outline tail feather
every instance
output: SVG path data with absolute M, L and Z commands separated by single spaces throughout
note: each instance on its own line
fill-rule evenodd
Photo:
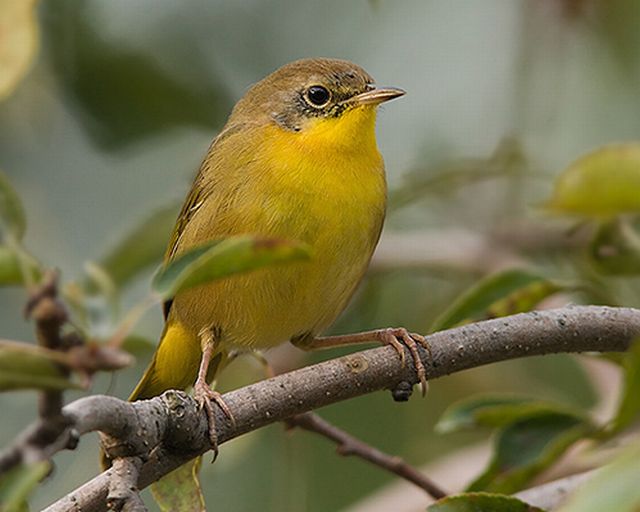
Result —
M 133 401 L 152 398 L 170 389 L 179 389 L 184 390 L 194 383 L 201 355 L 201 349 L 198 339 L 180 324 L 173 322 L 167 322 L 158 347 L 153 358 L 141 379 L 129 397 L 128 401 Z M 102 469 L 108 469 L 112 464 L 101 449 L 100 460 Z M 214 374 L 219 364 L 212 364 Z
M 157 378 L 158 375 L 156 371 L 156 357 L 154 357 L 144 374 L 128 398 L 128 401 L 132 402 L 138 400 L 148 399 L 161 394 L 168 389 L 171 389 L 171 386 L 167 387 L 162 381 Z
M 180 322 L 169 320 L 165 326 L 160 342 L 152 360 L 138 384 L 129 397 L 129 401 L 152 398 L 170 389 L 177 389 L 184 390 L 194 383 L 197 373 L 201 356 L 201 349 L 200 342 L 197 336 L 187 329 Z

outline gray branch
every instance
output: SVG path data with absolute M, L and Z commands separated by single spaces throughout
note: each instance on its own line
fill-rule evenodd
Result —
M 431 348 L 431 355 L 422 349 L 420 354 L 427 371 L 427 378 L 433 379 L 471 368 L 514 358 L 555 353 L 600 352 L 625 351 L 634 337 L 640 336 L 640 309 L 587 306 L 574 306 L 555 310 L 534 312 L 481 322 L 433 334 L 426 338 Z M 231 424 L 221 411 L 215 411 L 219 444 L 277 421 L 327 405 L 383 389 L 395 390 L 417 382 L 417 378 L 411 366 L 403 367 L 393 348 L 381 347 L 338 358 L 291 372 L 227 393 L 223 397 L 235 417 L 235 425 Z M 198 409 L 194 401 L 183 393 L 170 391 L 160 397 L 130 404 L 113 398 L 94 396 L 81 399 L 63 408 L 74 427 L 80 433 L 98 429 L 107 433 L 106 446 L 111 456 L 136 457 L 146 461 L 139 472 L 138 488 L 142 489 L 184 463 L 209 449 L 206 414 Z M 68 510 L 105 511 L 112 469 L 97 476 L 46 509 L 50 512 L 59 512 Z

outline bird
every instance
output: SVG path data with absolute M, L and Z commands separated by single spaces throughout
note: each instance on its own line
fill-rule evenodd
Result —
M 256 235 L 304 242 L 312 249 L 311 259 L 276 267 L 269 267 L 211 282 L 179 293 L 164 304 L 165 326 L 153 358 L 129 400 L 149 399 L 170 389 L 193 389 L 196 400 L 207 410 L 212 444 L 216 450 L 213 403 L 217 403 L 231 419 L 232 415 L 219 395 L 209 386 L 215 375 L 226 365 L 232 352 L 266 349 L 288 341 L 305 350 L 376 341 L 393 346 L 404 363 L 404 346 L 408 347 L 424 391 L 427 378 L 416 346 L 428 347 L 423 337 L 398 327 L 342 336 L 321 336 L 346 306 L 364 276 L 381 233 L 385 215 L 387 190 L 383 160 L 377 146 L 375 131 L 377 106 L 405 94 L 403 90 L 391 87 L 377 88 L 371 76 L 361 67 L 344 59 L 312 58 L 287 63 L 251 87 L 235 105 L 225 125 L 210 146 L 180 212 L 164 258 L 165 265 L 207 241 L 238 235 Z

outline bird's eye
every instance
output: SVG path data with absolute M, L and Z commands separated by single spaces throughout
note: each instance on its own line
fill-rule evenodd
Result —
M 308 88 L 305 94 L 306 99 L 308 103 L 317 108 L 324 107 L 330 101 L 331 95 L 329 91 L 325 87 L 316 85 Z

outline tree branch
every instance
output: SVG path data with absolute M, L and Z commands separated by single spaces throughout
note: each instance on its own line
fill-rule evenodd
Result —
M 431 349 L 431 357 L 424 349 L 420 352 L 429 380 L 477 366 L 520 357 L 564 352 L 609 351 L 624 351 L 640 332 L 640 309 L 574 306 L 555 310 L 528 313 L 472 324 L 427 336 Z M 412 368 L 402 366 L 392 347 L 381 347 L 338 358 L 281 375 L 228 393 L 223 397 L 235 417 L 235 425 L 231 424 L 222 412 L 216 409 L 216 424 L 219 444 L 274 422 L 324 406 L 382 389 L 393 390 L 408 383 L 415 385 L 417 378 Z M 110 455 L 147 458 L 140 472 L 138 487 L 143 488 L 189 460 L 209 449 L 206 416 L 188 396 L 179 392 L 168 392 L 160 397 L 130 404 L 115 399 L 96 396 L 80 399 L 63 409 L 79 432 L 98 429 L 117 435 L 117 442 L 111 442 Z M 108 486 L 113 469 L 99 475 L 48 508 L 47 512 L 80 509 L 85 512 L 105 510 Z M 104 423 L 88 416 L 84 408 L 87 403 L 93 404 Z M 159 439 L 162 443 L 149 455 L 149 450 Z
M 41 284 L 31 292 L 25 311 L 25 316 L 35 321 L 37 338 L 40 345 L 48 349 L 64 351 L 66 347 L 61 335 L 62 326 L 68 321 L 67 311 L 57 297 L 57 286 L 58 276 L 57 272 L 50 271 L 45 275 Z M 61 413 L 63 402 L 63 393 L 59 389 L 40 392 L 39 403 L 39 413 L 41 418 L 48 421 L 54 430 L 62 431 L 65 426 Z M 59 364 L 59 369 L 64 376 L 69 376 L 69 369 Z
M 68 322 L 68 313 L 64 305 L 58 298 L 58 273 L 54 271 L 47 271 L 38 287 L 31 288 L 25 310 L 25 317 L 34 320 L 36 327 L 36 333 L 41 352 L 47 356 L 52 363 L 57 365 L 62 376 L 69 377 L 72 371 L 77 372 L 88 386 L 91 376 L 99 370 L 110 371 L 128 366 L 133 360 L 129 354 L 117 348 L 86 341 L 75 331 L 63 334 L 63 326 Z M 53 454 L 65 448 L 75 448 L 78 438 L 78 432 L 66 413 L 63 413 L 63 390 L 40 390 L 38 409 L 40 420 L 23 432 L 13 444 L 0 453 L 0 474 L 23 462 L 28 463 L 49 459 Z M 21 346 L 20 342 L 5 342 L 4 346 Z
M 337 444 L 337 453 L 343 456 L 356 456 L 403 478 L 419 487 L 436 500 L 444 497 L 448 494 L 436 484 L 399 457 L 389 455 L 363 442 L 326 421 L 316 414 L 310 412 L 287 419 L 287 424 L 321 435 Z

